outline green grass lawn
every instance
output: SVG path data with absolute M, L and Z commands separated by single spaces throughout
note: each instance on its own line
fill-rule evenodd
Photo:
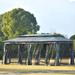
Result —
M 11 73 L 9 72 L 14 73 L 19 73 L 17 74 L 15 75 L 75 75 L 75 68 L 74 64 L 73 66 L 69 65 L 55 66 L 49 66 L 51 65 L 46 66 L 45 64 L 43 65 L 23 65 L 25 64 L 21 65 L 16 63 L 11 63 L 13 64 L 6 64 L 8 65 L 0 64 L 0 73 L 3 72 L 7 73 L 5 72 Z M 62 62 L 66 63 L 68 61 L 64 60 Z M 70 71 L 73 71 L 74 73 L 70 73 Z M 53 71 L 55 72 L 50 72 Z M 48 70 L 48 74 L 47 72 Z M 53 61 L 52 60 L 52 62 L 53 62 Z M 58 71 L 59 71 L 59 72 L 58 73 Z M 64 72 L 61 72 L 62 71 Z M 68 72 L 67 73 L 67 71 L 68 71 Z M 46 73 L 45 74 L 45 72 L 46 72 Z
M 75 66 L 46 66 L 36 65 L 38 66 L 34 65 L 29 65 L 31 66 L 27 65 L 23 65 L 15 64 L 6 65 L 0 64 L 0 72 L 15 72 L 16 74 L 16 72 L 21 74 L 18 75 L 36 75 L 34 74 L 39 75 L 75 75 L 75 74 L 70 74 L 72 73 L 68 74 L 70 73 L 67 74 L 66 72 L 58 72 L 52 73 L 54 72 L 48 73 L 43 73 L 46 71 L 53 71 L 51 70 L 62 71 L 60 70 L 65 71 L 75 71 Z

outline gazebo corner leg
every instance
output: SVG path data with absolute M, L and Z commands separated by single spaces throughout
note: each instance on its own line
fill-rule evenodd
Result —
M 4 44 L 4 49 L 3 60 L 3 64 L 7 64 L 7 55 L 6 48 L 6 44 Z
M 55 66 L 58 66 L 59 64 L 59 45 L 60 44 L 56 43 L 56 55 L 55 62 Z
M 70 62 L 71 65 L 74 65 L 74 52 L 75 51 L 71 50 Z

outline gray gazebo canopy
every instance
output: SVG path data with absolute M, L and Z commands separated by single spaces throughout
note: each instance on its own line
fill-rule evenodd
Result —
M 13 44 L 26 43 L 43 43 L 56 42 L 71 42 L 73 41 L 64 37 L 50 34 L 31 34 L 29 35 L 22 35 L 14 39 L 7 40 L 4 42 L 8 44 L 12 44 L 15 43 Z
M 35 49 L 39 49 L 38 51 L 35 52 L 37 52 L 36 55 L 36 60 L 38 64 L 39 62 L 40 53 L 40 44 L 45 44 L 46 46 L 46 52 L 45 57 L 46 59 L 45 60 L 47 65 L 48 61 L 48 55 L 49 57 L 48 53 L 49 55 L 48 51 L 50 47 L 48 47 L 52 44 L 50 43 L 53 43 L 56 49 L 56 56 L 55 61 L 55 65 L 58 65 L 59 63 L 59 56 L 60 44 L 64 43 L 62 44 L 66 43 L 72 46 L 70 46 L 71 48 L 70 47 L 71 57 L 70 55 L 71 60 L 70 63 L 73 64 L 74 64 L 74 57 L 72 45 L 72 40 L 66 38 L 62 36 L 59 36 L 51 34 L 31 34 L 29 35 L 22 35 L 16 38 L 12 39 L 11 39 L 4 41 L 4 50 L 3 63 L 6 63 L 7 62 L 7 58 L 8 52 L 7 54 L 8 50 L 7 52 L 6 47 L 9 43 L 9 45 L 12 44 L 16 44 L 20 47 L 18 47 L 19 55 L 19 61 L 22 62 L 22 58 L 21 60 L 22 54 L 21 53 L 20 46 L 21 44 L 25 44 L 29 45 L 28 48 L 29 46 L 28 51 L 28 64 L 31 64 L 32 62 L 31 49 L 31 45 L 34 44 L 38 44 L 39 46 L 36 47 L 39 47 Z

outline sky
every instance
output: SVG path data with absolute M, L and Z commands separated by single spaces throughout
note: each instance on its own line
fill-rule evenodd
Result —
M 38 23 L 39 26 L 40 24 L 40 31 L 39 29 L 38 33 L 56 33 L 54 32 L 59 33 L 65 35 L 67 37 L 69 37 L 75 34 L 75 0 L 0 0 L 0 14 L 5 13 L 3 12 L 9 11 L 15 8 L 22 8 L 27 11 L 31 12 L 35 16 Z

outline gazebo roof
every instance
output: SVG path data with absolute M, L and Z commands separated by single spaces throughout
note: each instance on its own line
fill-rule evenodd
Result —
M 61 36 L 58 36 L 50 34 L 32 34 L 28 35 L 22 35 L 14 39 L 10 39 L 5 41 L 5 43 L 43 43 L 56 42 L 71 42 L 72 40 L 66 38 Z

